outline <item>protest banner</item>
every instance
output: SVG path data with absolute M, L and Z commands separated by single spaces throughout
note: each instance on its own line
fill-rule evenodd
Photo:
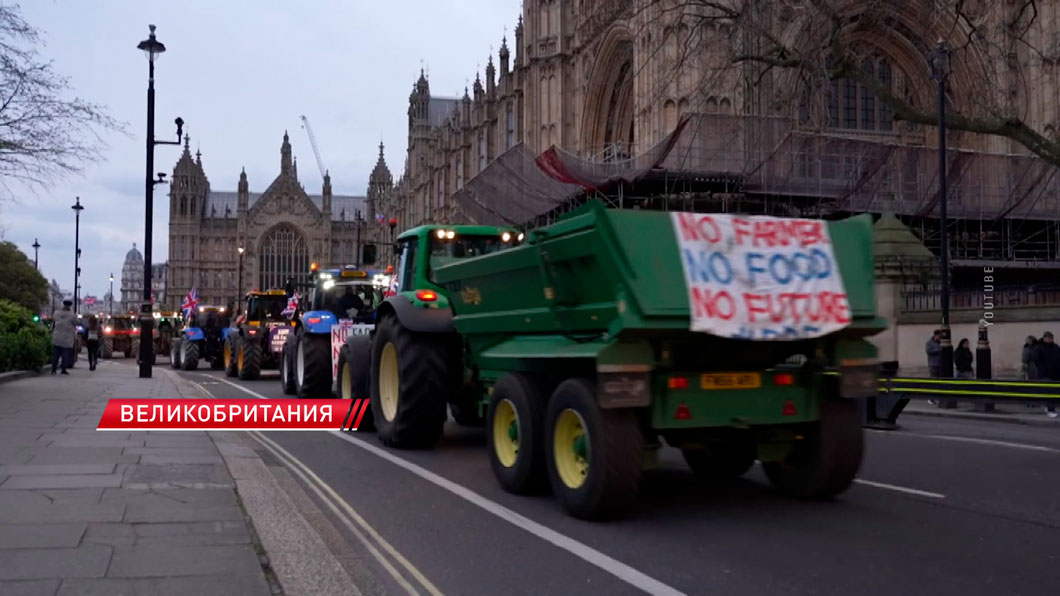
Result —
M 689 298 L 691 330 L 725 337 L 761 340 L 793 340 L 819 337 L 844 328 L 851 323 L 850 309 L 826 223 L 817 220 L 724 214 L 671 213 Z
M 345 343 L 350 334 L 357 335 L 368 335 L 374 327 L 374 325 L 368 324 L 354 324 L 351 320 L 343 319 L 331 327 L 332 379 L 336 378 L 338 369 L 339 357 L 340 349 Z

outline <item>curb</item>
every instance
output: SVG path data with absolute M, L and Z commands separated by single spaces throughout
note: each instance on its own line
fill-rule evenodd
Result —
M 998 422 L 1040 427 L 1056 427 L 1060 428 L 1060 419 L 1049 419 L 1043 413 L 1042 420 L 1038 420 L 1020 415 L 1015 415 L 1004 416 L 987 414 L 965 413 L 951 413 L 943 410 L 938 412 L 926 411 L 912 411 L 906 410 L 901 413 L 907 415 L 930 417 L 937 417 L 954 419 L 988 421 L 989 422 Z
M 1 384 L 33 376 L 40 376 L 41 371 L 24 370 L 26 371 L 12 371 L 0 373 L 0 384 Z

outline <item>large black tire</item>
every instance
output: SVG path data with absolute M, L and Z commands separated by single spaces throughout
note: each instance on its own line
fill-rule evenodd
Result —
M 241 380 L 255 380 L 259 378 L 261 371 L 264 357 L 260 341 L 252 341 L 241 338 L 238 344 L 237 359 L 238 375 Z
M 112 338 L 104 338 L 101 345 L 102 358 L 109 359 L 113 357 L 114 347 Z
M 179 337 L 172 340 L 170 348 L 170 353 L 171 367 L 174 369 L 181 369 L 181 362 L 182 346 Z
M 633 409 L 602 409 L 597 406 L 595 384 L 587 379 L 569 379 L 558 386 L 550 398 L 546 415 L 546 458 L 550 482 L 555 496 L 570 515 L 583 519 L 604 519 L 618 516 L 628 511 L 636 499 L 641 475 L 640 461 L 643 439 Z
M 183 370 L 188 371 L 193 371 L 198 368 L 200 355 L 198 343 L 194 341 L 182 342 L 184 349 L 181 358 L 181 362 Z
M 223 358 L 225 375 L 228 377 L 236 377 L 239 373 L 237 357 L 237 351 L 238 335 L 232 332 L 224 342 L 223 351 Z
M 694 449 L 682 449 L 682 453 L 687 464 L 698 475 L 706 479 L 717 480 L 732 479 L 743 475 L 751 468 L 757 458 L 757 448 L 754 442 L 742 440 L 735 440 L 727 442 L 712 444 L 706 448 Z
M 350 344 L 340 349 L 339 366 L 336 383 L 336 395 L 341 399 L 345 400 L 368 399 L 370 388 L 369 370 L 370 362 L 370 343 L 367 337 L 356 338 L 352 350 Z M 373 415 L 370 406 L 361 418 L 360 424 L 356 430 L 360 432 L 375 430 Z
M 288 340 L 284 345 L 281 352 L 280 361 L 280 377 L 283 393 L 288 395 L 292 395 L 296 394 L 297 388 L 295 382 L 293 358 L 294 350 L 297 343 L 293 340 Z
M 517 494 L 537 493 L 548 484 L 545 459 L 544 416 L 548 395 L 539 382 L 526 373 L 512 373 L 501 378 L 496 384 L 490 397 L 486 417 L 486 435 L 491 466 L 498 481 L 505 490 Z
M 320 334 L 305 334 L 300 329 L 296 350 L 294 355 L 295 365 L 294 369 L 295 375 L 296 395 L 301 398 L 327 398 L 331 397 L 332 376 L 330 335 Z
M 129 358 L 135 355 L 138 360 L 139 350 L 139 341 L 137 340 L 129 343 L 126 348 L 124 352 L 125 358 Z
M 835 496 L 847 489 L 853 481 L 859 469 L 864 449 L 864 442 L 858 405 L 854 400 L 826 398 L 821 403 L 821 418 L 802 433 L 804 438 L 795 442 L 787 456 L 781 461 L 763 463 L 763 468 L 772 485 L 783 493 L 800 499 L 827 499 Z
M 378 322 L 372 345 L 370 402 L 379 439 L 385 445 L 397 448 L 432 448 L 441 436 L 446 416 L 446 405 L 453 386 L 452 376 L 460 371 L 452 371 L 448 365 L 452 360 L 446 335 L 415 333 L 403 328 L 395 315 L 386 315 Z

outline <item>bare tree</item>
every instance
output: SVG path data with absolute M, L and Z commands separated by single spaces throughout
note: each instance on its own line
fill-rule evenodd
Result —
M 85 163 L 99 160 L 104 143 L 98 133 L 106 130 L 121 130 L 121 126 L 108 115 L 103 107 L 71 96 L 68 78 L 56 73 L 50 62 L 42 60 L 37 51 L 42 42 L 38 30 L 22 18 L 19 5 L 0 5 L 0 186 L 0 200 L 11 198 L 13 193 L 8 183 L 17 181 L 32 187 L 42 187 L 65 175 L 80 171 Z
M 783 113 L 805 120 L 827 121 L 835 104 L 829 94 L 837 94 L 835 82 L 850 79 L 866 90 L 899 121 L 922 125 L 936 125 L 938 117 L 927 55 L 937 39 L 945 39 L 952 50 L 953 71 L 946 120 L 947 129 L 1007 138 L 1053 165 L 1060 165 L 1060 144 L 1052 122 L 1043 121 L 1042 103 L 1056 103 L 1042 91 L 1049 78 L 1055 88 L 1060 70 L 1060 33 L 1055 23 L 1044 22 L 1042 4 L 1049 4 L 1050 15 L 1057 2 L 970 0 L 647 0 L 634 3 L 633 19 L 643 27 L 661 23 L 668 32 L 684 32 L 677 44 L 679 50 L 673 74 L 695 62 L 702 89 L 709 89 L 722 80 L 737 80 L 747 96 L 769 96 L 754 108 L 760 113 Z M 898 39 L 911 80 L 903 87 L 874 67 L 873 55 Z M 668 33 L 656 47 L 664 47 Z

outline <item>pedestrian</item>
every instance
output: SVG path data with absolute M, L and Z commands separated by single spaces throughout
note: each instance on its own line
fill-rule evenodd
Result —
M 929 366 L 930 376 L 934 378 L 941 377 L 941 335 L 940 331 L 936 330 L 927 342 L 925 347 Z
M 969 346 L 969 339 L 962 339 L 954 352 L 954 361 L 956 372 L 955 378 L 960 379 L 975 379 L 972 366 L 973 360 L 973 356 Z
M 1032 356 L 1039 340 L 1033 336 L 1027 336 L 1022 352 L 1021 361 L 1021 368 L 1024 380 L 1033 380 L 1037 378 L 1037 368 L 1033 361 Z
M 96 316 L 90 314 L 84 332 L 84 336 L 88 352 L 89 366 L 89 371 L 94 371 L 97 366 L 100 346 L 101 330 L 101 326 Z
M 1048 381 L 1060 382 L 1060 347 L 1054 341 L 1052 332 L 1046 331 L 1034 350 L 1032 360 L 1037 368 L 1038 379 Z M 1047 415 L 1052 418 L 1058 417 L 1055 406 L 1050 404 L 1047 408 Z
M 61 374 L 68 375 L 67 368 L 72 360 L 76 334 L 77 316 L 70 310 L 73 304 L 72 300 L 64 300 L 62 309 L 55 311 L 53 315 L 52 343 L 53 347 L 52 367 L 51 374 L 56 374 L 56 369 L 61 367 Z

